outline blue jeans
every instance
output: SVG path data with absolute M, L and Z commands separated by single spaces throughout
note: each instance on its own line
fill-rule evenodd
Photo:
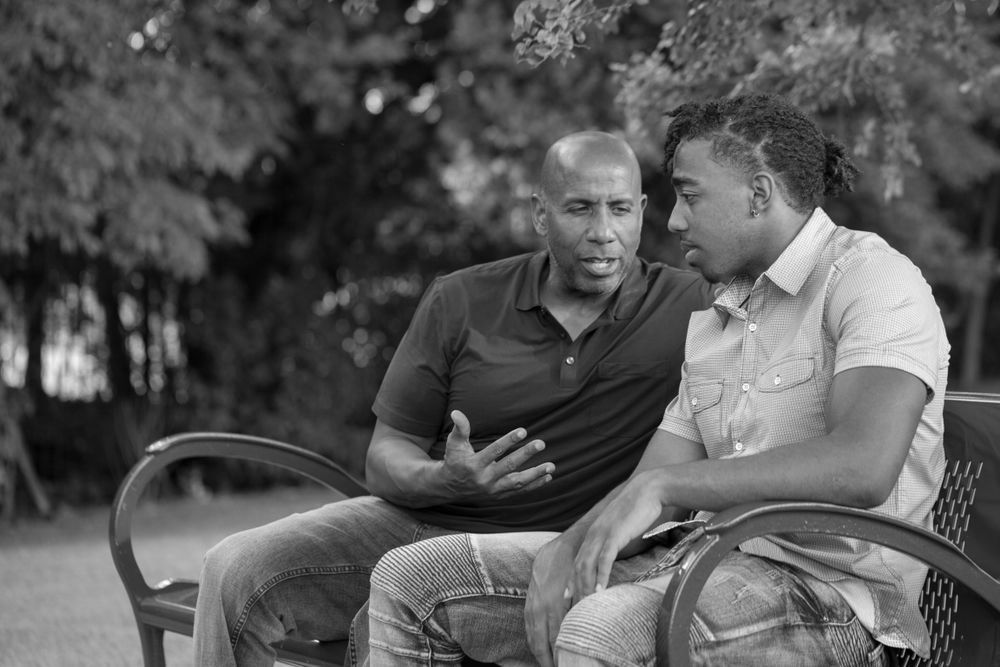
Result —
M 504 665 L 535 665 L 525 639 L 523 609 L 534 555 L 555 533 L 522 533 L 494 535 L 451 535 L 400 548 L 384 556 L 373 573 L 369 612 L 371 665 L 435 665 L 459 662 L 463 656 Z M 769 667 L 812 665 L 887 665 L 882 646 L 875 642 L 840 595 L 830 586 L 794 568 L 735 550 L 727 556 L 710 578 L 698 605 L 691 631 L 692 660 L 695 665 L 758 665 Z M 575 605 L 563 620 L 556 646 L 560 656 L 586 662 L 627 667 L 655 664 L 655 633 L 659 607 L 673 568 L 663 566 L 677 557 L 664 545 L 615 564 L 609 587 Z
M 270 644 L 289 635 L 325 640 L 353 638 L 349 660 L 360 662 L 367 658 L 367 604 L 370 574 L 381 557 L 392 548 L 452 532 L 416 521 L 392 504 L 370 496 L 336 502 L 227 537 L 206 554 L 202 569 L 194 628 L 195 664 L 216 667 L 254 667 L 274 664 L 275 656 Z

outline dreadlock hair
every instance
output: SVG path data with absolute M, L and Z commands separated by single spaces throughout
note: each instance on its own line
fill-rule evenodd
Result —
M 683 104 L 667 114 L 672 120 L 668 128 L 664 145 L 664 169 L 668 175 L 672 172 L 674 155 L 680 143 L 687 140 L 704 139 L 710 141 L 713 155 L 721 163 L 750 175 L 766 169 L 775 175 L 783 195 L 790 206 L 798 212 L 808 214 L 827 197 L 853 190 L 853 181 L 859 172 L 841 143 L 834 138 L 824 136 L 815 123 L 801 111 L 779 96 L 766 94 L 749 94 L 737 97 Z

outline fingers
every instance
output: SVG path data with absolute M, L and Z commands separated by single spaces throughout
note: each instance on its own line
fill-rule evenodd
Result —
M 562 606 L 557 605 L 553 608 L 544 604 L 526 605 L 525 618 L 528 645 L 535 658 L 542 667 L 555 667 L 555 645 L 562 619 L 569 607 L 569 599 L 562 600 Z
M 574 560 L 574 566 L 575 572 L 572 585 L 573 603 L 575 604 L 596 590 L 598 583 L 606 585 L 607 579 L 600 583 L 597 576 L 602 553 L 605 549 L 605 540 L 597 534 L 594 526 L 592 526 L 579 549 Z
M 609 549 L 606 543 L 599 555 L 595 575 L 595 592 L 600 591 L 607 587 L 612 569 L 613 565 L 617 558 L 618 549 Z
M 518 428 L 511 431 L 484 448 L 479 452 L 479 456 L 488 461 L 495 461 L 527 437 L 527 431 L 523 428 Z M 526 460 L 530 455 L 542 450 L 543 446 L 535 449 L 522 459 Z M 533 441 L 525 447 L 538 443 L 541 443 L 541 441 Z M 519 451 L 525 450 L 523 446 Z
M 528 643 L 530 649 L 535 658 L 542 667 L 554 667 L 554 662 L 552 656 L 551 643 L 549 633 L 549 625 L 544 617 L 541 621 L 533 620 L 526 626 Z
M 545 442 L 536 439 L 529 442 L 511 452 L 495 463 L 501 474 L 507 474 L 515 472 L 519 469 L 531 458 L 545 449 Z
M 449 442 L 453 439 L 459 442 L 468 443 L 470 439 L 471 427 L 468 419 L 460 410 L 454 410 L 450 413 L 454 426 L 448 438 Z M 451 444 L 458 444 L 456 443 L 448 443 Z
M 495 488 L 497 493 L 523 492 L 537 489 L 551 481 L 555 468 L 553 463 L 544 463 L 526 470 L 507 474 L 497 480 Z

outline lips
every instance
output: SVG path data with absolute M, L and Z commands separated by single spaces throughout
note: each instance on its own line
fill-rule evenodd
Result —
M 581 259 L 581 262 L 592 275 L 599 276 L 606 276 L 614 274 L 618 265 L 618 259 L 611 257 L 590 257 Z

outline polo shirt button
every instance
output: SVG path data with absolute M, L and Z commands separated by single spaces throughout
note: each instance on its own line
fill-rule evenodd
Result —
M 744 446 L 742 442 L 741 441 L 737 441 L 734 447 L 736 451 L 742 451 Z
M 753 322 L 751 322 L 748 326 L 749 331 L 751 332 L 755 332 L 757 328 L 757 324 Z
M 741 386 L 742 391 L 746 392 L 749 390 L 750 386 L 748 383 L 743 383 Z
M 573 356 L 569 356 L 565 359 L 565 363 L 568 365 L 572 365 L 575 363 L 575 359 Z
M 697 406 L 698 404 L 698 399 L 697 397 L 693 397 L 690 402 L 692 406 Z

